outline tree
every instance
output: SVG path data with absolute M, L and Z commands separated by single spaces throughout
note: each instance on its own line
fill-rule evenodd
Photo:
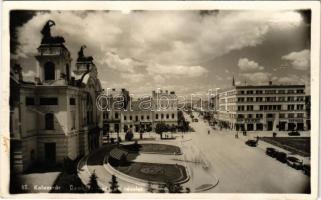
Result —
M 91 174 L 90 179 L 88 184 L 89 190 L 88 188 L 88 193 L 103 193 L 103 191 L 99 186 L 97 180 L 97 175 L 96 177 L 95 171 Z
M 115 175 L 112 175 L 112 178 L 110 182 L 109 181 L 110 187 L 110 193 L 121 193 L 121 191 L 119 189 L 118 183 L 117 179 Z
M 153 193 L 154 189 L 153 190 L 151 182 L 148 182 L 147 189 L 148 192 Z
M 167 127 L 165 123 L 163 122 L 159 123 L 157 123 L 155 128 L 155 132 L 158 134 L 160 134 L 162 140 L 163 137 L 162 136 L 163 132 L 166 132 L 167 131 Z
M 183 187 L 178 183 L 167 182 L 165 186 L 167 187 L 169 193 L 182 193 L 183 189 Z
M 132 131 L 132 129 L 128 129 L 126 132 L 125 136 L 125 140 L 127 141 L 131 141 L 133 139 L 134 135 Z

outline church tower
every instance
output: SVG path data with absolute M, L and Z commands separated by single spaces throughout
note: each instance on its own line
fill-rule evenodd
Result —
M 51 36 L 51 27 L 55 25 L 55 22 L 49 19 L 41 32 L 43 36 L 40 46 L 38 48 L 38 54 L 34 57 L 38 60 L 37 72 L 38 84 L 51 85 L 65 85 L 69 83 L 71 74 L 70 68 L 71 64 L 71 57 L 70 53 L 64 44 L 65 41 L 63 37 L 58 37 L 60 36 L 55 37 Z

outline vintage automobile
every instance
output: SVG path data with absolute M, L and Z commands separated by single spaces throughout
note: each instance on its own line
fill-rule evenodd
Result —
M 290 136 L 300 136 L 300 133 L 297 131 L 292 131 L 287 134 Z
M 306 174 L 308 176 L 310 176 L 310 171 L 311 167 L 310 164 L 303 164 L 302 167 L 302 169 L 305 175 Z
M 283 163 L 286 163 L 287 161 L 287 154 L 283 152 L 277 152 L 275 157 L 276 157 L 277 160 Z
M 294 156 L 288 156 L 286 160 L 287 160 L 287 164 L 295 169 L 300 170 L 298 169 L 302 169 L 303 161 L 298 158 Z
M 266 155 L 267 155 L 274 158 L 276 157 L 277 151 L 275 148 L 267 147 L 266 150 Z
M 252 147 L 256 147 L 257 145 L 257 141 L 255 140 L 248 140 L 244 143 L 247 145 Z

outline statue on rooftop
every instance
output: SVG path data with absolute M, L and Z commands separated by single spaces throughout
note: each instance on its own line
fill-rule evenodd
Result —
M 54 38 L 51 34 L 51 27 L 56 25 L 54 21 L 52 20 L 48 20 L 41 31 L 41 33 L 43 37 L 42 38 L 42 42 L 40 43 L 45 44 L 62 43 L 66 42 L 65 41 L 64 38 L 59 36 L 55 37 Z
M 87 47 L 84 45 L 82 45 L 78 53 L 78 56 L 77 61 L 84 62 L 92 62 L 93 58 L 92 56 L 86 57 L 84 54 L 84 49 Z

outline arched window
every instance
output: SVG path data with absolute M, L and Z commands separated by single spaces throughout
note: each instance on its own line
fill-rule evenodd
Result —
M 69 64 L 66 64 L 66 72 L 67 80 L 69 80 L 70 76 L 70 69 Z
M 45 62 L 44 69 L 44 75 L 45 80 L 55 80 L 55 65 L 51 62 L 47 62 L 46 64 Z
M 54 128 L 54 117 L 53 113 L 47 113 L 45 116 L 45 129 L 49 130 L 53 130 Z

